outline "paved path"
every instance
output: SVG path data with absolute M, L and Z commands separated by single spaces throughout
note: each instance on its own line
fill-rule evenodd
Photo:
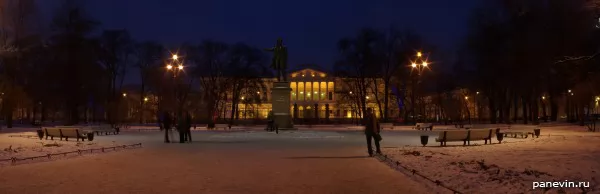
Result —
M 373 158 L 365 157 L 364 138 L 359 132 L 308 132 L 301 131 L 293 133 L 284 132 L 278 135 L 264 132 L 228 132 L 197 132 L 193 134 L 195 142 L 188 144 L 162 144 L 159 132 L 131 132 L 116 136 L 98 137 L 125 143 L 134 142 L 144 142 L 144 148 L 96 155 L 84 156 L 78 158 L 13 166 L 0 168 L 0 193 L 261 193 L 345 193 L 428 193 L 424 187 Z M 389 134 L 383 141 L 401 141 L 403 135 Z

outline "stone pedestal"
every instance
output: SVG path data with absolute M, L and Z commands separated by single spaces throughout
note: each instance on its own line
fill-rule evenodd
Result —
M 272 105 L 272 109 L 274 117 L 274 123 L 278 126 L 280 130 L 285 130 L 294 129 L 291 116 L 290 105 L 290 97 L 292 89 L 290 87 L 290 82 L 274 82 L 273 85 L 271 97 Z

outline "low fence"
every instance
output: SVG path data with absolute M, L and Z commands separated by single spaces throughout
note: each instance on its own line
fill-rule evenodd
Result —
M 72 151 L 68 152 L 58 153 L 49 154 L 38 156 L 29 157 L 23 158 L 18 158 L 14 157 L 7 159 L 0 159 L 0 163 L 3 162 L 9 162 L 13 165 L 17 164 L 17 162 L 22 161 L 28 160 L 43 159 L 52 159 L 53 156 L 66 156 L 70 154 L 73 154 L 82 155 L 85 153 L 94 153 L 94 151 L 99 151 L 104 152 L 111 151 L 115 151 L 118 149 L 123 149 L 140 147 L 142 146 L 141 142 L 136 144 L 124 145 L 109 147 L 94 148 L 90 149 Z
M 392 167 L 396 169 L 403 169 L 408 171 L 412 173 L 412 175 L 416 175 L 424 179 L 436 184 L 436 185 L 449 190 L 451 191 L 455 194 L 462 194 L 462 193 L 448 186 L 444 185 L 441 181 L 432 179 L 433 178 L 426 177 L 425 175 L 421 174 L 416 170 L 415 169 L 411 169 L 401 164 L 399 161 L 395 161 L 390 158 L 386 155 L 378 155 L 378 158 L 382 161 L 387 163 Z

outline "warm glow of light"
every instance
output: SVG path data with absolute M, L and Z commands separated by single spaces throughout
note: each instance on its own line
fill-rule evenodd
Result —
M 320 77 L 326 77 L 326 74 L 322 73 L 321 72 Z
M 571 90 L 569 88 L 568 92 L 571 93 Z
M 305 77 L 305 74 L 302 74 L 302 77 Z
M 312 74 L 312 77 L 315 77 L 315 74 Z
M 411 67 L 412 66 L 414 68 L 418 67 L 417 66 L 417 64 L 416 63 L 412 63 Z
M 545 98 L 545 96 L 542 96 L 542 100 L 546 99 Z
M 417 57 L 422 57 L 422 53 L 421 52 L 417 52 Z
M 242 95 L 241 99 L 244 100 L 244 97 Z
M 350 91 L 349 94 L 352 94 L 354 92 Z
M 312 94 L 308 93 L 307 92 L 307 96 L 310 96 Z
M 259 90 L 258 92 L 257 90 L 257 94 L 260 94 Z
M 145 96 L 144 101 L 148 101 L 148 98 L 146 97 Z
M 173 60 L 177 60 L 178 59 L 178 55 L 177 54 L 173 54 L 175 55 L 172 55 L 172 58 Z
M 573 94 L 575 93 L 571 93 L 571 96 L 575 95 Z
M 422 65 L 423 67 L 427 67 L 428 63 L 427 62 L 423 62 Z
M 179 65 L 178 68 L 180 70 L 181 70 L 185 67 L 183 65 Z
M 367 96 L 366 95 L 366 99 L 369 99 L 371 97 Z
M 479 93 L 480 92 L 476 92 L 477 96 Z
M 303 91 L 301 91 L 300 94 L 303 94 Z
M 468 96 L 465 96 L 465 100 L 468 100 Z
M 319 93 L 315 91 L 314 93 L 316 94 Z
M 290 76 L 295 77 L 297 77 L 297 75 L 298 74 L 294 73 Z
M 125 97 L 128 95 L 125 93 L 122 94 L 124 98 Z
M 600 101 L 600 97 L 596 97 L 596 101 Z
M 169 70 L 173 68 L 173 66 L 171 65 L 167 65 L 167 69 L 169 69 Z

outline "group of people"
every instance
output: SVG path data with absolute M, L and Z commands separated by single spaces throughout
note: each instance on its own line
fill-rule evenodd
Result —
M 175 127 L 179 134 L 179 143 L 192 142 L 191 129 L 192 125 L 191 124 L 191 115 L 187 112 L 182 113 L 179 118 L 175 119 L 168 111 L 164 111 L 160 118 L 160 129 L 165 130 L 165 134 L 164 139 L 165 143 L 171 143 L 169 136 L 169 132 Z

